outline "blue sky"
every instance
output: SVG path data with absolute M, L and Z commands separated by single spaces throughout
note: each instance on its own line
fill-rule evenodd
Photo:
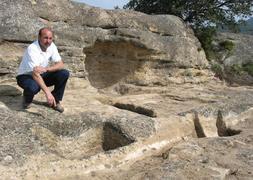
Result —
M 76 0 L 74 1 L 83 2 L 89 5 L 99 7 L 106 9 L 114 9 L 115 6 L 119 6 L 121 9 L 123 5 L 127 4 L 129 0 Z

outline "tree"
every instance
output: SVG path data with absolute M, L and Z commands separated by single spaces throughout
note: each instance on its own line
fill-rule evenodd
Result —
M 123 7 L 126 9 L 132 9 L 149 14 L 170 14 L 178 16 L 193 27 L 193 29 L 202 27 L 215 26 L 225 26 L 231 28 L 236 27 L 238 17 L 245 17 L 253 15 L 253 0 L 130 0 L 128 4 Z
M 117 5 L 118 6 L 114 6 L 115 11 L 116 9 L 120 9 L 121 8 Z
M 238 21 L 239 18 L 244 18 L 253 15 L 253 0 L 131 0 L 122 8 L 127 9 L 131 9 L 149 14 L 170 14 L 175 15 L 181 18 L 188 24 L 192 27 L 200 41 L 207 54 L 211 51 L 212 47 L 211 46 L 212 39 L 216 32 L 217 28 L 224 28 L 229 29 L 235 31 L 238 27 L 237 25 L 243 21 Z

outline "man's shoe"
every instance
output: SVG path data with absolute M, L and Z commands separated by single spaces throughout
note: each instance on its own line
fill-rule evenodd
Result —
M 26 102 L 24 96 L 23 98 L 22 105 L 23 109 L 29 109 L 31 107 L 31 103 L 28 103 Z
M 61 113 L 65 111 L 64 110 L 63 106 L 59 103 L 58 102 L 54 108 L 55 110 Z

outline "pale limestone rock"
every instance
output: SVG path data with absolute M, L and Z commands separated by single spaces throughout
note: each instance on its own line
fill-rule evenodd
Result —
M 22 0 L 15 4 L 15 1 L 1 1 L 1 24 L 0 29 L 1 33 L 0 38 L 3 42 L 5 47 L 9 46 L 9 51 L 15 48 L 19 50 L 8 59 L 6 54 L 1 55 L 1 62 L 12 67 L 6 71 L 4 68 L 3 73 L 10 76 L 15 76 L 15 69 L 18 65 L 22 55 L 21 51 L 31 42 L 36 39 L 38 29 L 44 26 L 51 26 L 55 33 L 55 40 L 66 66 L 70 71 L 72 76 L 85 78 L 88 79 L 95 88 L 102 89 L 118 85 L 120 83 L 127 83 L 144 86 L 165 85 L 172 83 L 183 83 L 187 82 L 198 83 L 207 81 L 211 74 L 208 73 L 208 63 L 206 59 L 204 51 L 200 50 L 200 43 L 194 35 L 192 30 L 184 24 L 182 20 L 177 17 L 168 15 L 157 15 L 153 16 L 131 11 L 123 10 L 105 10 L 66 0 L 62 1 L 28 1 Z M 175 72 L 181 69 L 191 69 L 191 79 L 187 78 Z M 200 71 L 196 74 L 192 71 Z M 176 81 L 171 80 L 176 77 Z
M 136 12 L 123 10 L 104 10 L 66 0 L 43 1 L 14 1 L 1 0 L 0 5 L 0 37 L 1 41 L 0 58 L 0 93 L 0 173 L 2 179 L 106 179 L 197 179 L 208 179 L 222 179 L 235 176 L 244 179 L 251 177 L 252 141 L 252 114 L 251 110 L 253 97 L 252 88 L 244 87 L 233 88 L 224 86 L 221 82 L 212 80 L 213 75 L 208 68 L 208 63 L 198 41 L 191 30 L 177 17 L 166 15 L 151 16 Z M 26 46 L 36 38 L 38 28 L 51 25 L 55 31 L 55 40 L 66 66 L 72 72 L 62 102 L 66 110 L 61 114 L 48 107 L 43 92 L 37 94 L 30 110 L 21 110 L 22 95 L 15 81 L 15 70 Z M 218 137 L 216 123 L 218 111 L 222 111 L 222 116 L 226 126 L 224 130 L 228 136 Z M 198 139 L 194 121 L 198 120 L 199 125 L 202 129 L 205 138 Z

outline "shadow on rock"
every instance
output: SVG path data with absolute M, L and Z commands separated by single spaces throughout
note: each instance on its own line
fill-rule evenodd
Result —
M 22 92 L 17 88 L 13 86 L 9 85 L 0 85 L 0 104 L 1 102 L 10 109 L 13 110 L 21 110 L 22 96 Z
M 48 103 L 43 101 L 33 100 L 32 104 L 33 102 L 34 104 L 46 107 L 50 108 L 49 104 Z

